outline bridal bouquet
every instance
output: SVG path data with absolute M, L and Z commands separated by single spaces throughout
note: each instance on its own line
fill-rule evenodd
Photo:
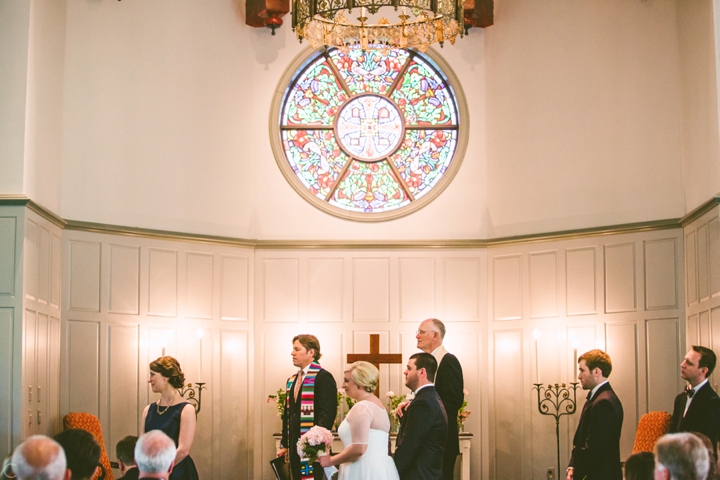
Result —
M 302 460 L 307 460 L 309 464 L 315 463 L 319 457 L 328 454 L 333 441 L 333 436 L 331 432 L 324 427 L 316 425 L 301 436 L 297 443 L 297 450 L 298 454 Z M 327 478 L 331 478 L 333 474 L 337 472 L 337 468 L 333 466 L 324 468 Z

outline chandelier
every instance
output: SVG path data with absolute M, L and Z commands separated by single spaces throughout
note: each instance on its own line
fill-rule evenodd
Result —
M 453 45 L 458 34 L 463 37 L 463 7 L 462 0 L 293 0 L 292 17 L 292 26 L 300 43 L 306 38 L 313 48 L 326 47 L 334 47 L 344 50 L 360 47 L 364 51 L 370 48 L 390 49 L 395 48 L 415 48 L 422 52 L 435 42 L 441 45 L 447 40 Z M 367 15 L 376 15 L 382 7 L 394 7 L 393 22 L 383 16 L 373 23 Z M 354 8 L 361 12 L 356 22 L 349 21 L 345 13 L 351 15 Z

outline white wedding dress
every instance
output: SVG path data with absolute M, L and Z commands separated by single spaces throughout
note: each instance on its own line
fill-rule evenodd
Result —
M 350 411 L 338 429 L 338 434 L 345 448 L 353 444 L 367 444 L 367 448 L 364 454 L 354 462 L 341 464 L 338 480 L 400 480 L 392 457 L 388 456 L 388 447 L 390 423 L 387 412 L 382 408 L 370 401 L 359 401 Z

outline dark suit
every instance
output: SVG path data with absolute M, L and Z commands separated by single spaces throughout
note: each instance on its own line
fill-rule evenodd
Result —
M 126 471 L 125 475 L 116 480 L 138 480 L 139 472 L 138 467 L 134 467 L 127 470 Z
M 430 385 L 421 389 L 411 403 L 402 418 L 394 455 L 394 461 L 401 480 L 441 480 L 443 456 L 447 435 L 448 426 L 446 413 L 434 386 Z
M 443 478 L 446 480 L 453 480 L 454 468 L 457 456 L 460 452 L 457 424 L 458 411 L 462 405 L 464 397 L 463 390 L 463 377 L 461 365 L 456 357 L 450 353 L 446 353 L 442 358 L 436 376 L 435 387 L 437 392 L 441 399 L 447 415 L 448 425 L 448 432 L 443 461 Z
M 691 403 L 686 414 L 683 416 L 685 408 L 687 396 L 684 392 L 677 395 L 674 404 L 674 408 L 670 428 L 670 433 L 685 432 L 698 432 L 707 436 L 713 442 L 713 447 L 717 452 L 717 443 L 720 432 L 720 397 L 712 388 L 708 382 L 695 392 Z
M 622 480 L 623 476 L 621 465 L 619 444 L 623 418 L 623 409 L 621 403 L 608 382 L 600 387 L 592 398 L 586 402 L 573 441 L 573 450 L 569 465 L 574 468 L 574 480 Z
M 314 425 L 319 425 L 331 431 L 337 412 L 337 386 L 332 374 L 322 368 L 315 377 L 314 396 Z M 297 402 L 294 397 L 295 381 L 287 392 L 290 398 L 289 408 L 283 416 L 283 438 L 280 445 L 289 450 L 291 468 L 294 478 L 300 478 L 300 459 L 297 451 L 296 444 L 300 437 L 300 408 L 301 404 L 299 396 Z M 315 463 L 314 475 L 317 480 L 323 480 L 323 469 Z

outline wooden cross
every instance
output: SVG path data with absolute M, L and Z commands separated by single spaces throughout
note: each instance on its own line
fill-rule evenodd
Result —
M 347 354 L 347 360 L 349 363 L 353 363 L 357 361 L 366 361 L 372 364 L 379 369 L 380 364 L 403 364 L 402 354 L 380 354 L 380 334 L 370 334 L 370 354 Z M 375 393 L 375 394 L 379 396 L 379 381 Z

